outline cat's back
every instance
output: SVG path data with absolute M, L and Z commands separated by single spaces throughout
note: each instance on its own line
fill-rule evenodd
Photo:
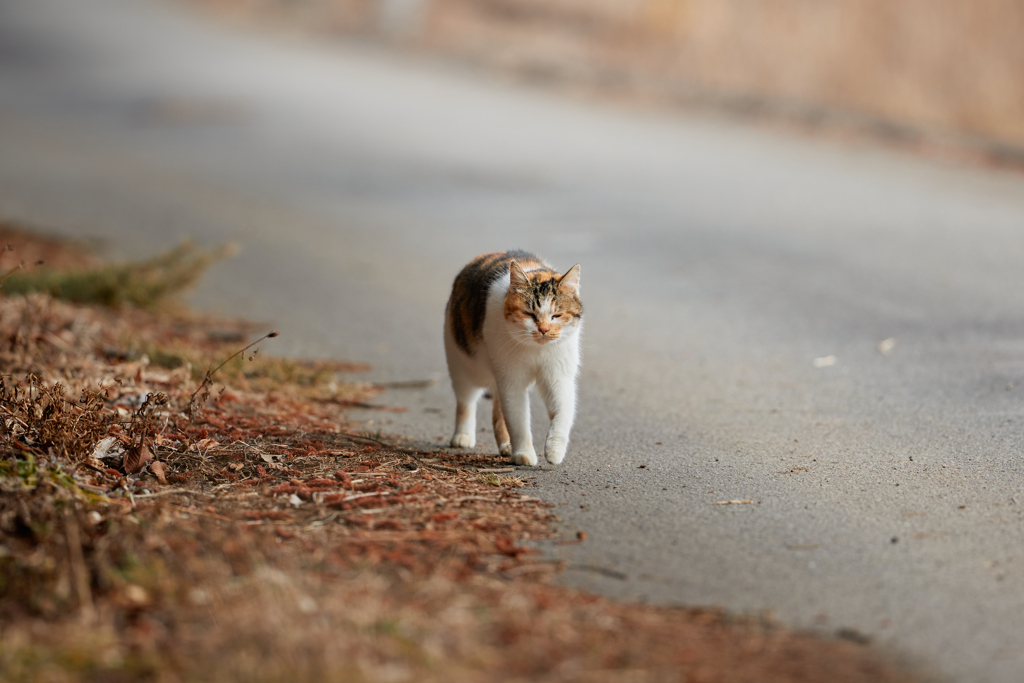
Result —
M 453 340 L 462 351 L 472 356 L 483 337 L 483 328 L 491 285 L 508 273 L 511 262 L 515 261 L 526 271 L 551 268 L 543 260 L 531 253 L 519 250 L 483 254 L 475 258 L 461 270 L 455 278 L 447 309 L 446 321 Z

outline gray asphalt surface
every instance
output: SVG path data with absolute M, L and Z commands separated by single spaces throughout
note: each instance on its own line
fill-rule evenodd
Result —
M 175 6 L 125 0 L 9 0 L 0 5 L 0 214 L 99 239 L 110 256 L 148 255 L 189 235 L 206 245 L 239 239 L 241 255 L 210 273 L 193 301 L 216 311 L 267 320 L 284 333 L 273 351 L 371 361 L 375 380 L 441 379 L 430 390 L 389 392 L 385 399 L 411 409 L 397 417 L 368 413 L 375 426 L 433 445 L 450 434 L 453 411 L 441 346 L 442 311 L 452 276 L 477 252 L 519 247 L 537 251 L 561 269 L 580 261 L 587 317 L 579 417 L 565 464 L 534 472 L 541 496 L 558 504 L 566 535 L 589 532 L 582 545 L 547 546 L 548 554 L 570 560 L 565 583 L 625 598 L 773 613 L 786 624 L 830 633 L 848 627 L 957 681 L 1024 681 L 1024 503 L 1021 424 L 1024 418 L 1024 178 L 886 153 L 786 137 L 713 119 L 598 106 L 497 82 L 477 73 L 355 44 L 316 46 L 213 26 Z M 888 337 L 897 339 L 888 355 L 877 348 Z M 754 504 L 709 505 L 734 498 Z

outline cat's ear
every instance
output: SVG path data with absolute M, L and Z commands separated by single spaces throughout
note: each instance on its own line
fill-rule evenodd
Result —
M 579 295 L 580 271 L 580 265 L 576 264 L 559 279 L 559 289 L 575 295 Z
M 524 292 L 528 290 L 529 286 L 529 280 L 525 272 L 514 259 L 510 264 L 510 283 L 509 292 L 513 291 Z

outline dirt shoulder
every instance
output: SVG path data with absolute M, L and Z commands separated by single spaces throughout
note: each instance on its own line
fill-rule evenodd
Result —
M 825 640 L 717 611 L 629 605 L 550 585 L 549 579 L 562 568 L 527 547 L 530 540 L 554 536 L 552 507 L 532 494 L 532 479 L 495 456 L 459 456 L 402 447 L 391 437 L 365 433 L 345 415 L 350 406 L 371 404 L 380 388 L 358 380 L 359 363 L 285 360 L 268 356 L 271 339 L 246 347 L 258 335 L 248 323 L 204 318 L 185 311 L 119 309 L 66 303 L 47 293 L 0 297 L 0 627 L 0 678 L 11 681 L 114 680 L 290 680 L 487 681 L 503 680 L 872 681 L 914 680 L 915 676 L 861 643 L 848 639 Z M 45 260 L 68 246 L 29 238 L 33 257 Z M 71 267 L 89 268 L 93 263 L 63 253 Z

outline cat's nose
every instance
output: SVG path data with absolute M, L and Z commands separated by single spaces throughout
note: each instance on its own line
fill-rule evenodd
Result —
M 539 325 L 538 326 L 538 331 L 543 335 L 544 335 L 552 328 Z

